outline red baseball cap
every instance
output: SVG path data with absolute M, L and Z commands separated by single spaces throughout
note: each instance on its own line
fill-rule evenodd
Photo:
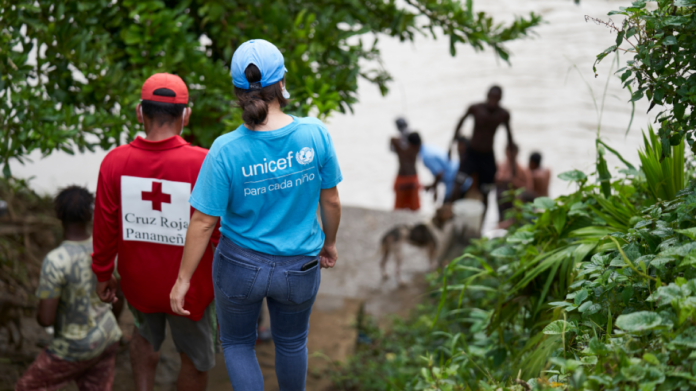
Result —
M 177 75 L 166 73 L 157 73 L 148 78 L 143 85 L 141 92 L 141 100 L 156 101 L 156 102 L 180 104 L 188 104 L 188 90 L 186 85 L 182 79 Z

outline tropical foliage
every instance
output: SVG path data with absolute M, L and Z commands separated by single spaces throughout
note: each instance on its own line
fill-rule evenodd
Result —
M 656 122 L 660 124 L 659 131 L 659 139 L 663 147 L 663 151 L 667 156 L 670 151 L 669 145 L 677 145 L 684 138 L 695 152 L 696 150 L 693 135 L 696 124 L 696 76 L 693 71 L 696 66 L 696 0 L 660 0 L 653 2 L 639 0 L 634 2 L 628 7 L 622 7 L 617 11 L 612 11 L 608 15 L 620 15 L 626 17 L 619 27 L 611 22 L 595 21 L 606 25 L 616 33 L 616 43 L 597 56 L 597 63 L 609 54 L 618 50 L 631 56 L 624 67 L 618 71 L 624 86 L 632 91 L 632 101 L 647 98 L 650 103 L 650 110 L 657 105 L 661 110 L 656 117 Z M 656 7 L 647 7 L 648 3 L 656 4 Z
M 359 77 L 369 80 L 386 93 L 390 76 L 381 66 L 377 42 L 381 34 L 409 41 L 419 34 L 443 35 L 450 39 L 450 50 L 453 56 L 459 43 L 469 44 L 478 50 L 488 47 L 505 60 L 509 59 L 504 43 L 527 35 L 541 20 L 535 13 L 501 25 L 484 13 L 474 13 L 472 2 L 412 0 L 405 1 L 321 0 L 302 1 L 218 0 L 75 1 L 55 0 L 38 2 L 26 0 L 0 0 L 0 155 L 6 176 L 10 175 L 8 163 L 12 158 L 21 161 L 35 149 L 47 154 L 59 149 L 69 153 L 99 147 L 106 149 L 131 137 L 139 130 L 134 111 L 143 81 L 154 72 L 178 73 L 189 86 L 193 112 L 187 135 L 191 141 L 207 147 L 219 134 L 232 130 L 241 123 L 239 112 L 232 107 L 232 85 L 227 68 L 235 48 L 250 38 L 262 38 L 272 41 L 283 50 L 288 70 L 287 81 L 293 97 L 291 111 L 296 114 L 312 113 L 323 118 L 335 110 L 348 111 L 357 100 L 357 82 Z
M 660 143 L 655 143 L 655 136 L 650 129 L 641 156 L 641 170 L 627 167 L 608 179 L 610 194 L 605 196 L 598 170 L 592 177 L 578 171 L 565 172 L 558 177 L 577 184 L 577 192 L 556 199 L 538 198 L 530 205 L 516 204 L 520 224 L 503 238 L 475 240 L 464 253 L 431 278 L 434 302 L 426 302 L 410 320 L 397 321 L 389 333 L 363 324 L 363 330 L 371 339 L 370 344 L 362 344 L 355 358 L 334 375 L 337 388 L 369 390 L 519 390 L 542 389 L 594 390 L 684 390 L 696 388 L 696 254 L 696 181 L 684 188 L 684 182 L 693 177 L 693 170 L 685 166 L 683 144 L 671 147 L 671 156 L 660 161 Z M 598 184 L 589 183 L 594 175 Z M 672 186 L 664 183 L 667 176 Z

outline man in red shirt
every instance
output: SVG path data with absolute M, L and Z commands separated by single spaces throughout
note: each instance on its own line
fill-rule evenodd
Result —
M 171 312 L 169 293 L 177 278 L 187 229 L 193 210 L 188 200 L 208 150 L 191 146 L 179 136 L 191 113 L 188 103 L 188 90 L 182 79 L 175 75 L 160 73 L 152 76 L 144 83 L 141 93 L 141 102 L 136 108 L 138 122 L 143 123 L 146 136 L 110 151 L 101 164 L 95 203 L 93 238 L 94 248 L 92 268 L 98 279 L 97 292 L 102 301 L 113 302 L 115 293 L 114 260 L 118 254 L 118 272 L 121 277 L 121 286 L 135 320 L 135 328 L 130 346 L 130 355 L 136 386 L 139 391 L 152 390 L 160 348 L 165 336 L 165 323 L 169 322 L 174 342 L 181 356 L 182 363 L 177 384 L 179 390 L 205 390 L 207 382 L 207 372 L 215 365 L 216 333 L 217 327 L 213 303 L 212 268 L 213 248 L 209 246 L 193 278 L 185 301 L 191 315 L 184 318 Z

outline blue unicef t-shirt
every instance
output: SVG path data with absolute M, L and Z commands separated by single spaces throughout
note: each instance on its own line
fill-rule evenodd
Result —
M 195 209 L 212 216 L 221 216 L 221 232 L 239 246 L 267 254 L 288 256 L 297 255 L 313 256 L 319 254 L 324 242 L 324 236 L 317 219 L 317 208 L 321 189 L 333 188 L 343 180 L 331 138 L 324 124 L 318 119 L 293 117 L 293 122 L 285 127 L 271 131 L 252 131 L 242 125 L 234 132 L 218 137 L 213 144 L 202 166 L 189 202 Z

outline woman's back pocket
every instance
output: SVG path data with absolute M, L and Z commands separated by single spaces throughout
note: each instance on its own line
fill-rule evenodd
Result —
M 215 281 L 217 288 L 229 298 L 247 299 L 252 289 L 260 269 L 259 267 L 234 260 L 221 253 L 219 255 L 219 261 L 216 267 L 216 272 Z
M 286 275 L 288 287 L 288 301 L 295 304 L 301 304 L 311 299 L 318 292 L 320 273 L 320 268 L 318 264 L 307 271 L 296 271 L 290 270 L 286 271 Z

